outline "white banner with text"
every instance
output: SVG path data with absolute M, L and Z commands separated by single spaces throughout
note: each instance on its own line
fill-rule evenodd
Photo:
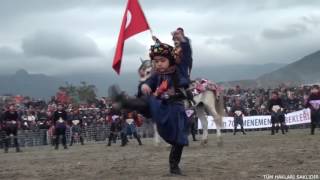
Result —
M 271 116 L 269 115 L 265 115 L 263 116 L 247 116 L 243 117 L 243 123 L 244 129 L 268 128 L 271 127 Z M 304 109 L 295 112 L 289 113 L 285 115 L 286 119 L 286 123 L 288 126 L 293 125 L 309 123 L 311 122 L 311 114 L 310 109 Z M 224 117 L 223 120 L 223 128 L 221 129 L 234 129 L 234 118 L 232 117 Z M 212 116 L 208 116 L 208 129 L 216 129 L 216 125 L 215 124 Z M 198 120 L 198 129 L 202 129 L 202 126 L 200 120 Z

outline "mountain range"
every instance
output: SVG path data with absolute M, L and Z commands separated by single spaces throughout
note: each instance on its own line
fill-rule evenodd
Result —
M 233 65 L 217 66 L 213 67 L 209 66 L 205 67 L 194 67 L 192 71 L 192 78 L 204 77 L 219 83 L 227 87 L 238 85 L 245 87 L 273 87 L 281 83 L 289 83 L 293 85 L 316 83 L 320 81 L 320 51 L 317 51 L 298 60 L 290 64 L 275 64 L 277 63 L 260 65 Z M 13 95 L 18 94 L 39 98 L 46 98 L 55 95 L 59 87 L 64 85 L 68 82 L 74 85 L 78 85 L 83 81 L 96 86 L 98 91 L 98 96 L 107 96 L 107 87 L 112 84 L 119 84 L 121 88 L 131 94 L 135 94 L 138 82 L 138 74 L 133 72 L 129 73 L 122 73 L 120 77 L 113 72 L 99 73 L 86 73 L 54 76 L 50 76 L 43 74 L 31 74 L 22 69 L 11 75 L 0 75 L 0 95 L 13 94 Z
M 231 81 L 220 83 L 227 87 L 231 87 L 237 85 L 241 85 L 245 87 L 263 87 L 265 88 L 270 87 L 274 87 L 284 83 L 285 84 L 293 86 L 308 84 L 320 84 L 320 51 L 317 51 L 287 65 L 281 67 L 273 71 L 271 71 L 255 78 L 256 79 L 237 81 Z

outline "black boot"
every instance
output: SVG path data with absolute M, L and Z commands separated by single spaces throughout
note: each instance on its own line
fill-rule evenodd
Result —
M 8 153 L 9 146 L 10 142 L 10 137 L 6 137 L 4 140 L 4 152 L 7 153 Z
M 196 131 L 197 133 L 196 128 L 196 123 L 194 122 L 192 122 L 190 126 L 191 126 L 191 130 L 190 131 L 192 135 L 193 141 L 197 141 L 196 136 Z
M 114 85 L 110 87 L 108 91 L 109 95 L 110 98 L 116 103 L 114 107 L 116 109 L 120 109 L 124 108 L 128 110 L 135 111 L 137 111 L 143 115 L 146 115 L 148 112 L 148 104 L 146 100 L 142 98 L 130 98 L 126 97 L 124 93 L 121 93 L 121 91 L 119 87 Z
M 72 135 L 71 140 L 69 146 L 72 146 L 74 142 L 74 137 Z
M 68 149 L 67 146 L 66 142 L 66 138 L 65 134 L 62 138 L 62 142 L 64 149 Z
M 184 146 L 178 145 L 172 145 L 171 151 L 169 156 L 170 172 L 171 174 L 178 175 L 182 175 L 181 170 L 179 167 L 179 165 L 181 158 L 183 147 Z
M 192 135 L 193 141 L 197 141 L 195 134 L 196 133 L 192 133 Z
M 108 139 L 108 143 L 107 146 L 111 146 L 111 143 L 114 138 L 113 135 L 113 133 L 111 132 Z
M 311 135 L 314 135 L 316 125 L 315 124 L 311 124 Z
M 176 146 L 173 145 L 171 148 L 170 154 L 169 156 L 170 172 L 172 174 L 181 175 L 181 171 L 179 167 L 177 162 L 176 161 L 176 156 L 175 158 L 176 154 L 175 156 L 176 150 L 175 151 L 176 147 Z
M 170 163 L 170 173 L 173 174 L 178 175 L 182 175 L 181 170 L 177 164 L 175 163 Z
M 126 134 L 122 133 L 121 134 L 121 146 L 125 146 L 128 142 Z
M 281 128 L 282 134 L 285 134 L 285 127 L 282 123 L 281 125 Z
M 55 146 L 56 141 L 56 137 L 54 135 L 51 139 L 51 146 Z
M 141 139 L 139 137 L 137 138 L 139 145 L 142 145 Z
M 58 150 L 59 148 L 59 141 L 60 135 L 56 135 L 55 144 L 55 150 Z
M 113 134 L 112 141 L 115 145 L 118 137 L 118 134 Z
M 242 125 L 241 130 L 244 136 L 245 135 L 247 134 L 245 132 L 244 129 Z
M 80 141 L 81 145 L 84 145 L 84 140 L 81 134 L 79 138 L 80 138 Z
M 275 130 L 273 129 L 275 129 L 275 125 L 273 124 L 272 123 L 271 131 L 271 135 L 274 135 L 275 134 Z
M 145 116 L 149 113 L 148 109 L 149 109 L 148 103 L 147 103 L 146 99 L 140 98 L 126 98 L 119 102 L 122 104 L 122 108 L 124 108 L 133 111 L 137 111 L 141 114 Z
M 134 135 L 134 136 L 137 140 L 140 146 L 141 144 L 142 146 L 142 143 L 139 135 L 135 132 L 133 135 Z
M 17 137 L 15 135 L 14 139 L 14 143 L 16 148 L 16 152 L 22 152 L 20 149 Z

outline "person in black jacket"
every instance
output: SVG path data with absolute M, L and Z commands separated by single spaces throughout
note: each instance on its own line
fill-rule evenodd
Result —
M 121 118 L 122 118 L 122 122 L 121 139 L 121 146 L 125 146 L 129 142 L 127 136 L 129 134 L 134 136 L 139 144 L 140 145 L 142 145 L 141 138 L 140 140 L 140 135 L 138 135 L 136 127 L 137 127 L 136 121 L 137 123 L 138 114 L 135 112 L 130 112 L 123 110 Z
M 66 128 L 67 114 L 65 110 L 63 109 L 63 105 L 61 104 L 59 104 L 57 108 L 59 108 L 54 112 L 53 117 L 53 123 L 55 127 L 55 137 L 56 135 L 55 142 L 55 149 L 57 150 L 59 147 L 59 141 L 61 135 L 62 137 L 62 143 L 64 147 L 64 149 L 67 149 L 66 140 Z
M 232 108 L 231 111 L 232 115 L 234 118 L 234 133 L 232 134 L 236 135 L 237 130 L 237 126 L 240 125 L 241 127 L 241 131 L 244 135 L 246 134 L 243 127 L 243 118 L 245 111 L 242 106 L 240 100 L 241 99 L 236 99 L 235 104 Z
M 271 98 L 269 101 L 268 109 L 271 114 L 271 121 L 272 125 L 271 130 L 271 135 L 275 135 L 275 129 L 277 133 L 279 128 L 279 123 L 281 128 L 282 134 L 285 134 L 285 122 L 284 107 L 283 103 L 281 99 L 278 94 L 278 92 L 274 91 L 272 94 Z
M 70 117 L 69 118 L 70 122 L 69 123 L 71 127 L 70 126 L 71 132 L 71 140 L 69 146 L 72 146 L 75 141 L 75 138 L 79 138 L 81 145 L 84 145 L 84 139 L 82 135 L 82 131 L 83 127 L 82 119 L 79 113 L 79 110 L 77 109 L 75 110 L 74 110 L 70 113 Z
M 10 136 L 13 135 L 14 140 L 14 144 L 16 148 L 16 152 L 21 152 L 20 148 L 19 147 L 17 132 L 18 132 L 18 128 L 20 124 L 19 116 L 15 108 L 15 105 L 11 104 L 13 105 L 10 105 L 8 110 L 4 113 L 1 124 L 2 127 L 5 132 L 4 145 L 4 147 L 5 153 L 9 153 L 8 152 L 10 141 Z
M 197 141 L 196 137 L 197 129 L 197 125 L 198 119 L 195 109 L 191 108 L 193 109 L 187 109 L 186 112 L 188 119 L 189 127 L 191 135 L 192 135 L 193 141 Z
M 192 52 L 191 41 L 185 34 L 184 29 L 180 27 L 179 27 L 173 32 L 172 33 L 173 39 L 175 46 L 174 50 L 174 54 L 177 64 L 184 63 L 182 64 L 186 64 L 182 66 L 178 66 L 180 79 L 182 81 L 188 82 L 190 85 L 191 79 L 190 81 L 191 72 L 193 64 Z M 189 86 L 186 86 L 184 92 L 189 102 L 190 103 L 194 105 L 195 104 L 196 104 L 194 100 L 193 101 L 193 96 L 192 92 L 188 90 Z
M 311 109 L 311 135 L 314 135 L 314 130 L 315 132 L 316 125 L 320 126 L 320 97 L 319 86 L 315 85 L 311 88 L 311 93 L 307 101 L 306 107 Z
M 118 135 L 122 128 L 121 124 L 120 115 L 121 114 L 120 112 L 113 109 L 112 110 L 112 106 L 111 105 L 109 109 L 107 109 L 107 122 L 110 127 L 110 132 L 108 140 L 108 142 L 107 146 L 111 146 L 111 142 L 116 143 L 116 142 Z

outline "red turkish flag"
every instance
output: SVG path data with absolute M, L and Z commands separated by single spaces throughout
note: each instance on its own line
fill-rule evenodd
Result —
M 142 10 L 139 4 L 138 0 L 128 0 L 127 8 L 126 8 L 121 27 L 115 54 L 113 61 L 113 65 L 112 66 L 115 71 L 119 74 L 120 74 L 121 61 L 123 52 L 124 42 L 125 40 L 134 35 L 144 31 L 150 29 L 146 19 Z M 129 12 L 131 15 L 131 19 L 128 25 L 127 24 L 127 18 Z

